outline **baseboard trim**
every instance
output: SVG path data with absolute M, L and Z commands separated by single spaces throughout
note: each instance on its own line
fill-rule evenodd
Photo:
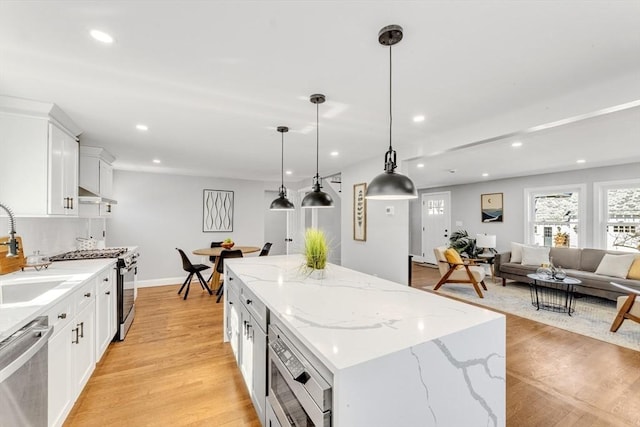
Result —
M 185 277 L 171 277 L 167 278 L 163 278 L 148 280 L 138 280 L 136 283 L 137 288 L 154 287 L 158 286 L 175 285 L 180 285 L 184 283 Z M 192 279 L 192 283 L 198 281 L 197 277 L 194 279 Z

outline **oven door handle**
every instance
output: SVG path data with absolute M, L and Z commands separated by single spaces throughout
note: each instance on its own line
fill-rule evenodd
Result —
M 132 270 L 136 269 L 137 267 L 137 263 L 133 263 L 129 265 L 130 266 L 120 268 L 120 275 L 125 275 Z

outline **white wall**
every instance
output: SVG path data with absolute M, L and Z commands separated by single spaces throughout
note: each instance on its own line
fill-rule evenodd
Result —
M 373 178 L 383 171 L 381 158 L 375 158 L 346 168 L 342 173 L 342 266 L 404 284 L 408 284 L 409 224 L 409 201 L 367 201 L 367 238 L 365 242 L 353 240 L 353 184 L 365 182 L 369 183 Z M 388 206 L 394 209 L 394 215 L 386 215 L 385 210 Z
M 230 237 L 239 245 L 262 246 L 264 242 L 264 186 L 263 182 L 202 177 L 157 174 L 117 170 L 114 173 L 114 198 L 119 202 L 107 224 L 107 246 L 137 245 L 140 253 L 138 277 L 142 286 L 182 282 L 186 277 L 176 248 L 182 248 L 194 263 L 208 262 L 208 258 L 191 255 L 192 250 L 211 246 L 209 242 Z M 233 232 L 202 232 L 203 189 L 229 190 L 234 192 L 234 209 Z
M 524 242 L 524 218 L 525 212 L 524 189 L 575 184 L 587 184 L 587 209 L 586 228 L 587 234 L 584 247 L 592 247 L 593 243 L 592 231 L 595 211 L 593 207 L 594 200 L 593 187 L 594 182 L 640 178 L 640 162 L 631 164 L 597 168 L 590 168 L 567 172 L 538 175 L 461 185 L 420 190 L 420 194 L 442 191 L 451 191 L 451 210 L 452 230 L 465 229 L 472 236 L 478 233 L 496 234 L 497 238 L 497 251 L 509 250 L 510 241 Z M 503 193 L 504 207 L 504 221 L 500 223 L 481 223 L 480 195 L 484 193 Z M 411 253 L 417 254 L 421 253 L 421 227 L 420 204 L 419 199 L 411 202 L 410 210 L 411 224 Z M 463 224 L 456 227 L 457 221 Z

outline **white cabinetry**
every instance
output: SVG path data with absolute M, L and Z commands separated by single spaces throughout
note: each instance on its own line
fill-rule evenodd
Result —
M 117 315 L 116 296 L 116 282 L 113 268 L 109 268 L 101 273 L 96 280 L 97 293 L 96 298 L 96 361 L 98 361 L 100 356 L 103 354 L 116 333 L 116 319 Z
M 80 146 L 80 176 L 79 185 L 81 188 L 81 197 L 80 216 L 85 217 L 107 217 L 111 215 L 112 207 L 116 202 L 112 200 L 113 192 L 113 170 L 112 163 L 116 158 L 103 148 L 98 147 Z
M 265 409 L 267 389 L 267 358 L 266 335 L 268 319 L 268 311 L 266 307 L 238 278 L 233 272 L 226 270 L 225 275 L 225 297 L 227 321 L 226 334 L 233 347 L 237 344 L 237 349 L 234 353 L 258 415 L 263 425 L 265 424 Z M 232 314 L 235 310 L 236 314 Z
M 95 368 L 96 361 L 100 359 L 116 331 L 116 289 L 114 264 L 112 264 L 88 280 L 70 295 L 47 311 L 49 322 L 55 329 L 48 346 L 48 426 L 61 426 L 90 377 Z
M 5 160 L 0 170 L 0 200 L 12 207 L 15 213 L 20 216 L 77 215 L 78 199 L 78 156 L 79 150 L 76 138 L 81 132 L 73 122 L 55 104 L 24 100 L 0 95 L 0 159 Z

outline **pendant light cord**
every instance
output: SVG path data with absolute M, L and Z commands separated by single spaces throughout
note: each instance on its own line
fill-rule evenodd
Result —
M 390 119 L 389 140 L 389 151 L 392 151 L 392 124 L 393 120 L 392 115 L 392 44 L 389 47 L 389 58 L 390 56 L 389 63 L 389 115 Z
M 281 136 L 281 187 L 284 187 L 284 133 L 282 133 Z
M 320 104 L 316 103 L 316 139 L 317 143 L 316 162 L 316 180 L 319 181 L 319 105 Z

